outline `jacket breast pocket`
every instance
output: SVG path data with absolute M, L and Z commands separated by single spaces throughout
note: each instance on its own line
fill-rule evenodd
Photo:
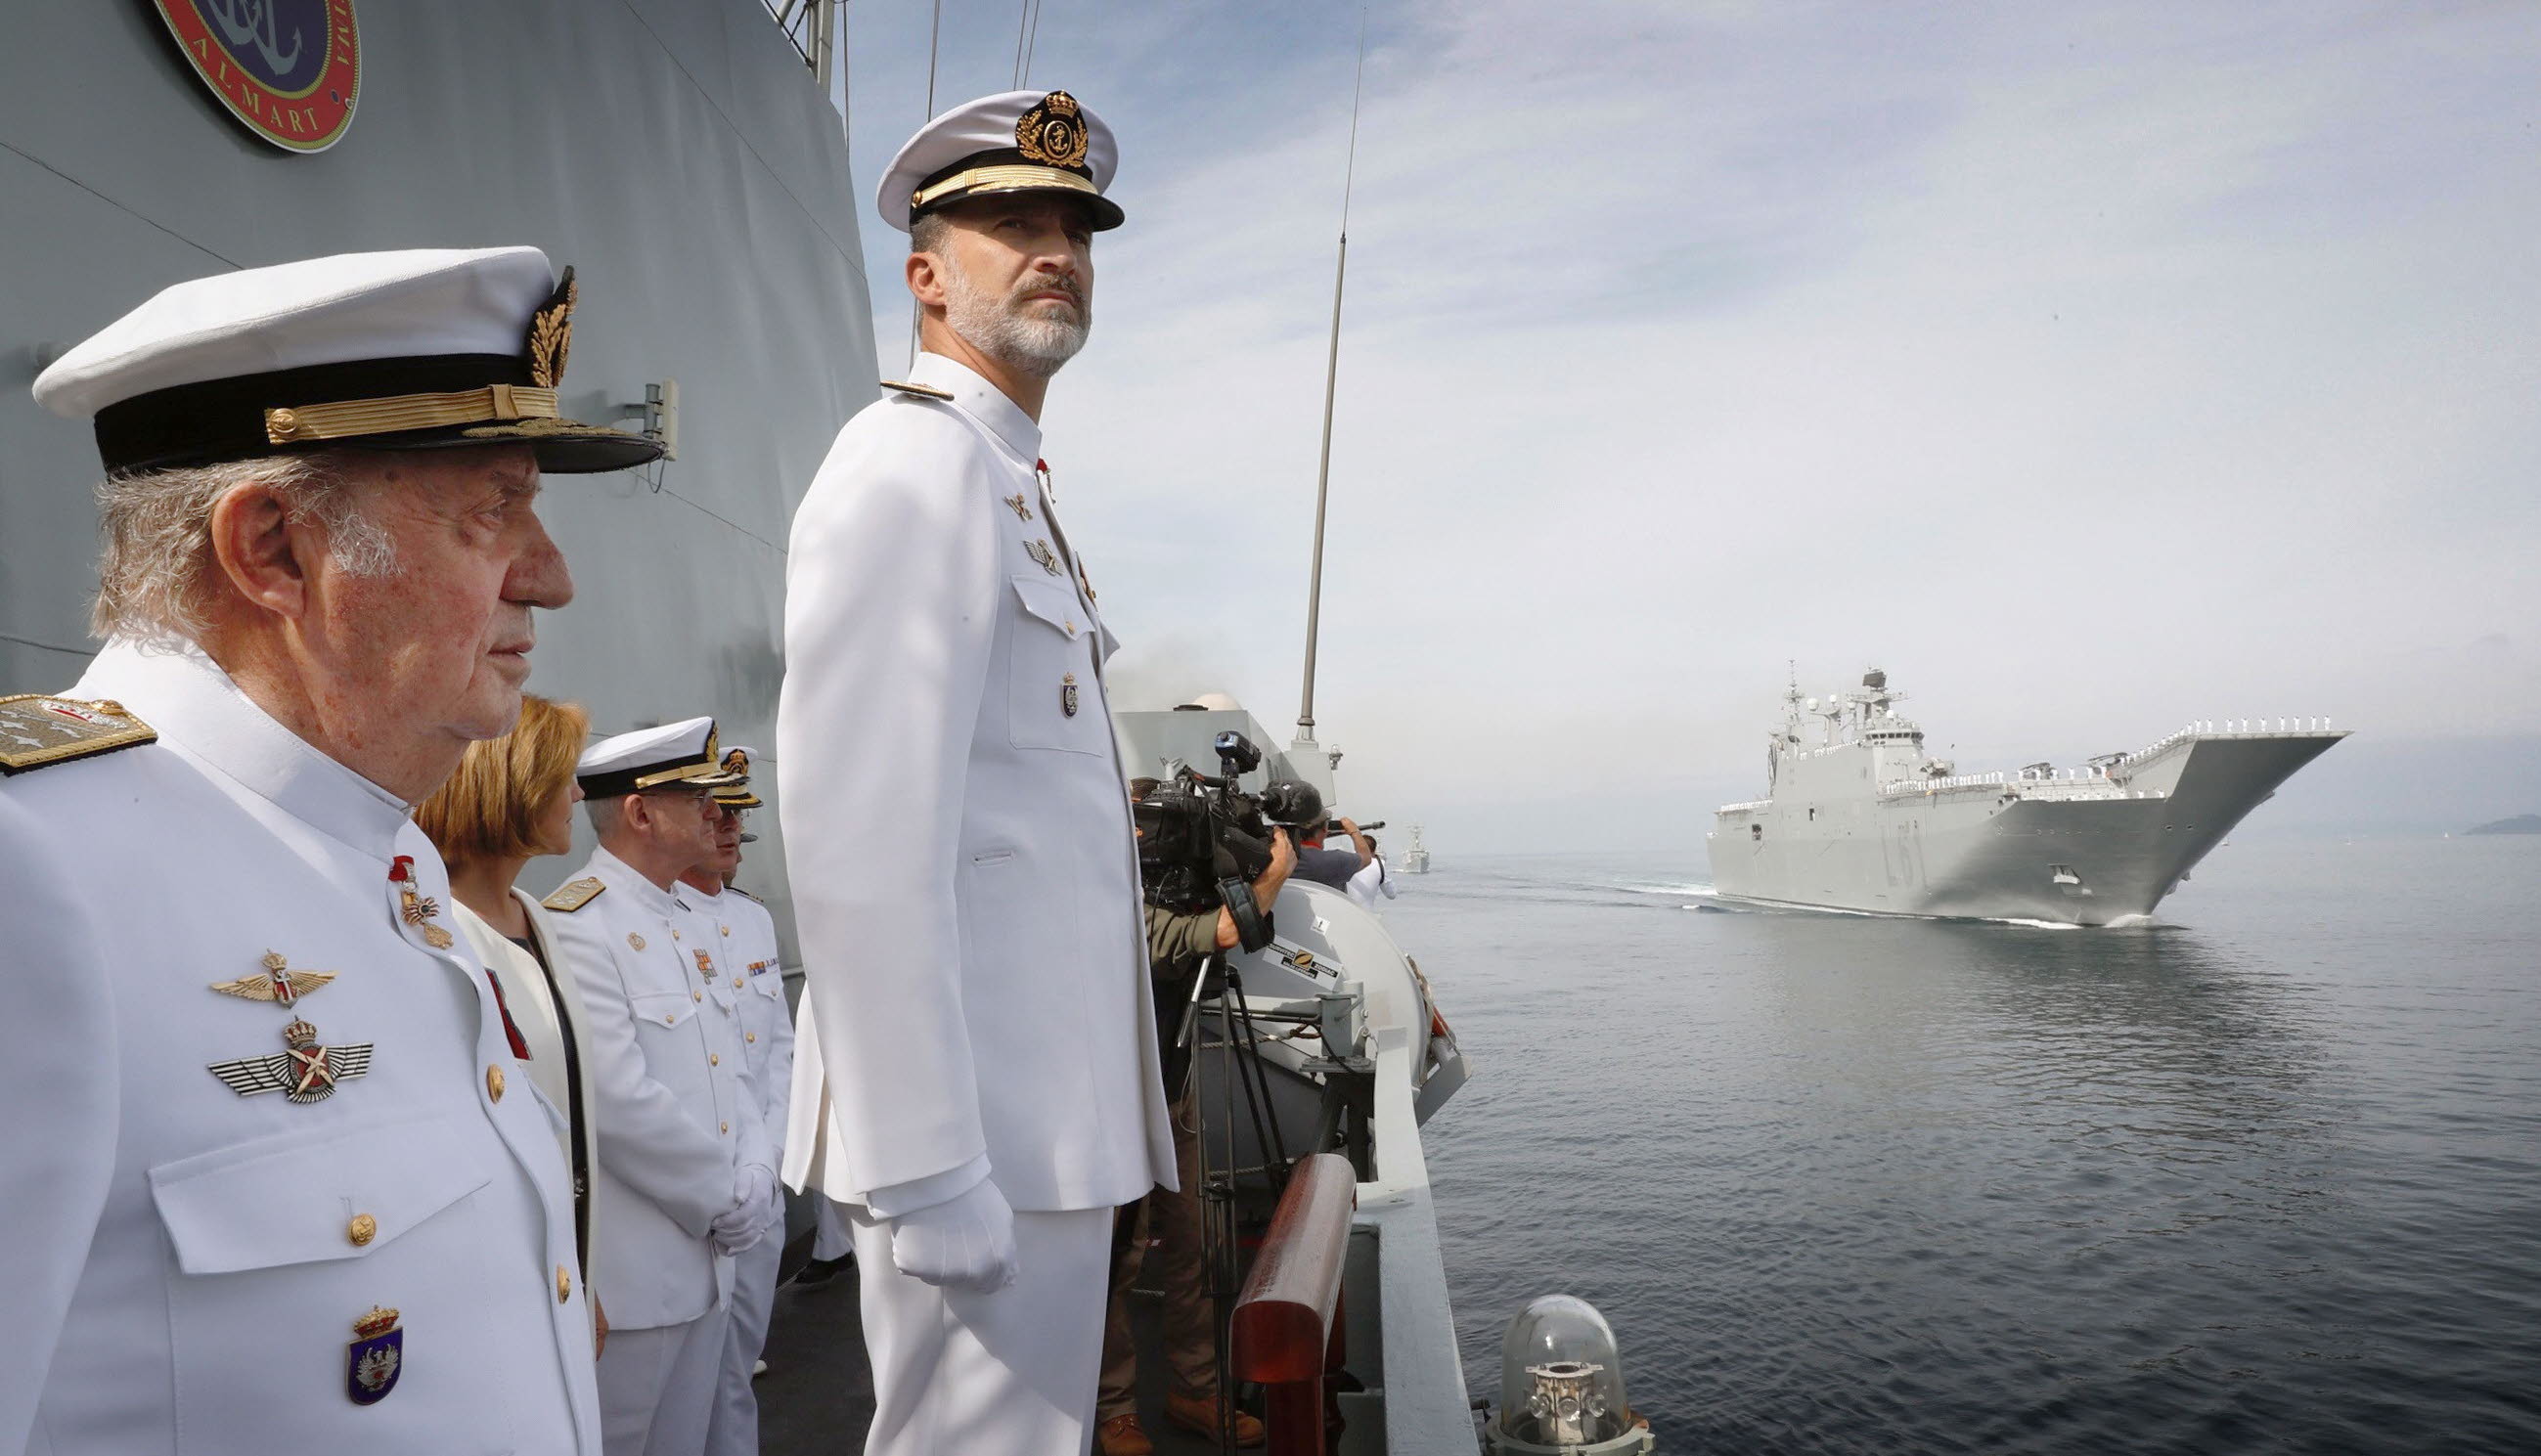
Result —
M 482 1316 L 469 1306 L 485 1269 L 520 1259 L 524 1230 L 491 1214 L 478 1195 L 497 1177 L 499 1152 L 445 1120 L 436 1119 L 264 1138 L 155 1166 L 147 1177 L 174 1265 L 166 1282 L 176 1407 L 197 1418 L 192 1441 L 182 1424 L 180 1450 L 194 1451 L 206 1432 L 221 1451 L 327 1448 L 359 1433 L 356 1390 L 412 1411 L 435 1408 L 481 1378 L 459 1351 Z M 404 1371 L 404 1332 L 418 1331 L 435 1355 L 429 1375 Z M 503 1400 L 510 1377 L 496 1374 L 482 1397 Z M 483 1448 L 457 1429 L 447 1449 Z M 543 1228 L 530 1245 L 544 1250 Z
M 1094 673 L 1091 640 L 1096 627 L 1064 581 L 1019 576 L 1010 579 L 1023 612 L 1014 623 L 1008 654 L 1010 741 L 1015 748 L 1055 750 L 1098 755 L 1105 753 L 1110 727 Z
M 658 1050 L 691 1046 L 697 1033 L 688 1024 L 702 1009 L 703 989 L 701 984 L 697 992 L 672 991 L 650 992 L 630 995 L 627 1002 L 636 1030 L 638 1047 L 649 1055 Z

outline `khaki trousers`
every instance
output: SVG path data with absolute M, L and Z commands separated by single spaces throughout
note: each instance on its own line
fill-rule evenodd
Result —
M 1195 1097 L 1187 1096 L 1172 1112 L 1179 1192 L 1152 1189 L 1133 1215 L 1139 1221 L 1128 1250 L 1114 1269 L 1107 1313 L 1096 1414 L 1097 1423 L 1136 1413 L 1136 1352 L 1127 1311 L 1128 1291 L 1144 1265 L 1162 1295 L 1161 1322 L 1162 1350 L 1175 1394 L 1204 1401 L 1215 1400 L 1215 1314 L 1203 1284 L 1201 1211 L 1198 1165 L 1198 1110 Z

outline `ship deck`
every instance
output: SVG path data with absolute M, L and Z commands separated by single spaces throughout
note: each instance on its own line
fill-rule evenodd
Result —
M 807 1230 L 788 1245 L 783 1259 L 763 1356 L 768 1370 L 754 1383 L 760 1409 L 761 1450 L 770 1456 L 860 1456 L 875 1408 L 874 1391 L 859 1320 L 859 1271 L 851 1264 L 826 1282 L 802 1285 L 791 1281 L 809 1261 L 812 1235 Z M 1154 1376 L 1165 1368 L 1158 1352 L 1154 1299 L 1133 1293 L 1131 1300 L 1132 1329 L 1139 1347 L 1139 1402 L 1144 1429 L 1160 1456 L 1216 1456 L 1217 1444 L 1169 1424 L 1162 1417 L 1163 1383 Z

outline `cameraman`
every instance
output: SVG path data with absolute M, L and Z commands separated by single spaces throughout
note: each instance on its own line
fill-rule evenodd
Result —
M 1126 1248 L 1114 1262 L 1096 1413 L 1099 1456 L 1148 1456 L 1155 1448 L 1140 1426 L 1135 1390 L 1136 1356 L 1125 1300 L 1145 1258 L 1153 1257 L 1155 1282 L 1162 1294 L 1161 1350 L 1171 1376 L 1163 1414 L 1178 1426 L 1218 1440 L 1213 1313 L 1202 1285 L 1196 1079 L 1183 1078 L 1175 1068 L 1189 1065 L 1174 1044 L 1192 989 L 1208 957 L 1239 945 L 1237 920 L 1225 907 L 1184 913 L 1149 904 L 1144 909 L 1160 1042 L 1172 1110 L 1179 1192 L 1152 1189 L 1140 1203 L 1123 1208 Z M 1249 886 L 1255 905 L 1266 919 L 1297 861 L 1293 844 L 1284 830 L 1272 829 L 1270 864 Z M 1238 1447 L 1259 1446 L 1267 1436 L 1260 1420 L 1237 1411 L 1230 1434 Z M 1130 782 L 1132 803 L 1144 802 L 1158 784 L 1150 777 Z M 1189 1082 L 1176 1097 L 1176 1082 Z

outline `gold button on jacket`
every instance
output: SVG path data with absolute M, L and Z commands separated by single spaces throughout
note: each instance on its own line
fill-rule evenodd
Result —
M 364 1212 L 354 1214 L 347 1224 L 346 1235 L 349 1242 L 356 1247 L 367 1246 L 376 1237 L 377 1225 L 374 1215 Z
M 485 1079 L 489 1099 L 498 1103 L 504 1095 L 506 1083 L 505 1073 L 499 1065 L 489 1065 L 486 1070 Z

